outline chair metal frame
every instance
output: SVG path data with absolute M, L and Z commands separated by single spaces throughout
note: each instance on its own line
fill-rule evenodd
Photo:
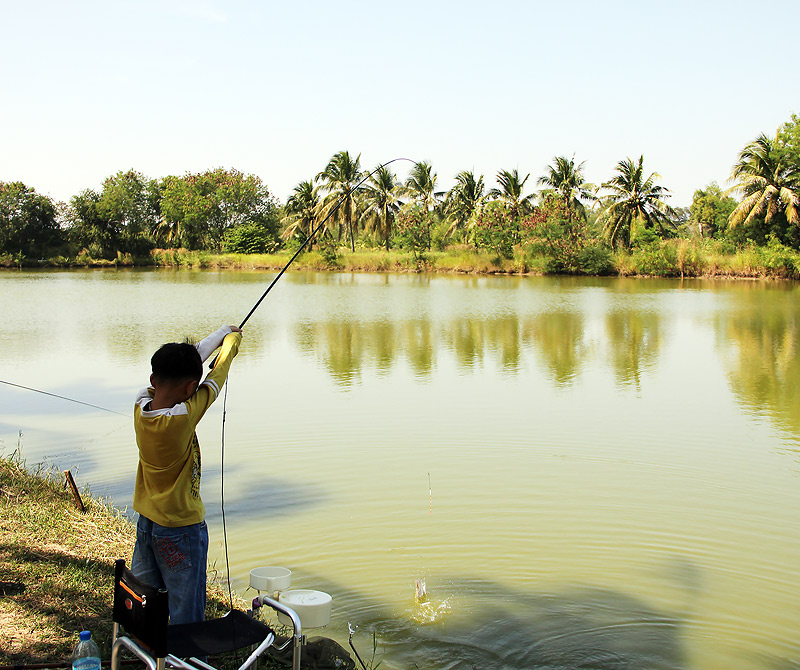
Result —
M 118 670 L 121 650 L 125 648 L 145 663 L 149 670 L 163 670 L 168 666 L 184 670 L 215 670 L 214 667 L 199 659 L 197 655 L 207 655 L 204 649 L 197 647 L 197 640 L 218 638 L 230 629 L 235 633 L 229 643 L 223 641 L 224 651 L 255 647 L 238 670 L 247 670 L 268 647 L 275 646 L 275 633 L 268 626 L 235 609 L 221 618 L 189 624 L 168 625 L 168 592 L 163 589 L 156 589 L 139 581 L 127 568 L 123 559 L 116 561 L 115 572 L 111 670 Z M 284 650 L 289 644 L 293 645 L 292 670 L 300 670 L 301 648 L 304 640 L 300 619 L 296 612 L 276 600 L 262 596 L 263 603 L 290 618 L 293 628 L 293 636 L 277 649 Z M 181 636 L 193 639 L 188 647 L 205 652 L 185 659 L 180 652 L 170 653 L 181 647 Z M 237 626 L 244 633 L 250 633 L 248 640 L 242 645 L 235 639 Z M 121 634 L 121 627 L 125 628 L 125 634 Z

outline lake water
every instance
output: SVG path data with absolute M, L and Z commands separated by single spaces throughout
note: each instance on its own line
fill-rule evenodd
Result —
M 363 658 L 371 658 L 374 632 L 382 667 L 439 669 L 548 668 L 786 669 L 800 667 L 800 284 L 785 283 L 287 273 L 249 322 L 229 381 L 223 471 L 220 446 L 222 401 L 214 405 L 197 430 L 203 450 L 203 491 L 211 533 L 210 559 L 224 572 L 220 501 L 223 480 L 233 588 L 249 599 L 247 572 L 260 565 L 284 565 L 294 570 L 293 587 L 325 590 L 335 598 L 332 623 L 318 632 L 347 645 L 347 622 L 360 626 L 353 639 Z M 130 414 L 135 392 L 148 381 L 150 355 L 162 342 L 197 336 L 242 319 L 274 275 L 254 272 L 100 270 L 0 273 L 2 379 Z M 0 448 L 7 455 L 20 444 L 26 460 L 77 468 L 77 481 L 122 506 L 130 505 L 137 456 L 129 418 L 0 384 Z M 413 599 L 415 578 L 426 579 L 430 602 L 421 609 Z

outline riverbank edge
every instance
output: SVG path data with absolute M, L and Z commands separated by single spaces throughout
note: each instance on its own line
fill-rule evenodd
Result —
M 135 541 L 135 526 L 126 513 L 84 489 L 80 494 L 87 511 L 81 513 L 67 488 L 63 472 L 40 464 L 29 469 L 16 449 L 11 455 L 0 455 L 0 666 L 63 662 L 69 658 L 81 630 L 90 630 L 106 661 L 110 658 L 114 565 L 116 558 L 130 559 Z M 228 593 L 221 587 L 221 576 L 210 567 L 207 616 L 220 616 L 229 609 Z M 237 608 L 245 604 L 233 594 Z
M 734 251 L 715 241 L 666 240 L 626 252 L 605 250 L 583 257 L 556 258 L 548 255 L 532 255 L 521 249 L 515 249 L 513 258 L 504 258 L 492 253 L 462 247 L 416 255 L 409 252 L 377 250 L 338 250 L 334 253 L 307 251 L 299 255 L 291 269 L 295 271 L 334 272 L 459 274 L 480 275 L 521 275 L 532 276 L 555 275 L 687 278 L 800 279 L 800 252 L 781 245 L 750 246 Z M 140 258 L 120 253 L 113 259 L 99 259 L 83 254 L 71 258 L 63 257 L 36 260 L 0 255 L 0 267 L 7 269 L 49 268 L 104 268 L 149 267 L 153 268 L 278 271 L 291 259 L 291 251 L 268 254 L 236 254 L 176 249 L 163 250 L 157 249 Z

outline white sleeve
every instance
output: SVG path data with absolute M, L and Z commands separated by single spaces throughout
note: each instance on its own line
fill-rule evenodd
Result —
M 226 325 L 221 327 L 216 331 L 199 342 L 196 346 L 202 361 L 205 362 L 210 356 L 222 343 L 226 335 L 233 332 L 230 327 Z
M 136 397 L 135 404 L 140 404 L 141 401 L 146 400 L 148 401 L 152 399 L 152 397 L 149 392 L 151 387 L 144 387 L 138 392 Z

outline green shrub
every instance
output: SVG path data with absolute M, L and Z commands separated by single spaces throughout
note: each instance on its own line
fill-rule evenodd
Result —
M 677 253 L 675 246 L 669 243 L 662 243 L 654 242 L 636 248 L 631 255 L 631 258 L 637 274 L 655 276 L 675 276 L 680 274 Z
M 401 213 L 397 220 L 396 227 L 397 233 L 396 237 L 401 247 L 412 252 L 416 262 L 425 261 L 425 254 L 431 247 L 431 218 L 429 213 L 418 208 L 411 211 Z
M 601 243 L 596 242 L 589 244 L 576 252 L 574 263 L 574 270 L 578 273 L 588 275 L 610 275 L 616 273 L 616 268 L 614 264 L 611 251 L 608 247 Z
M 775 236 L 771 235 L 767 246 L 758 249 L 764 269 L 772 276 L 787 278 L 796 278 L 798 275 L 798 267 L 800 267 L 800 263 L 798 263 L 798 253 L 780 243 Z
M 278 241 L 271 230 L 258 221 L 249 221 L 230 228 L 225 232 L 223 242 L 223 250 L 229 253 L 239 253 L 244 254 L 267 253 L 275 251 L 278 246 Z

